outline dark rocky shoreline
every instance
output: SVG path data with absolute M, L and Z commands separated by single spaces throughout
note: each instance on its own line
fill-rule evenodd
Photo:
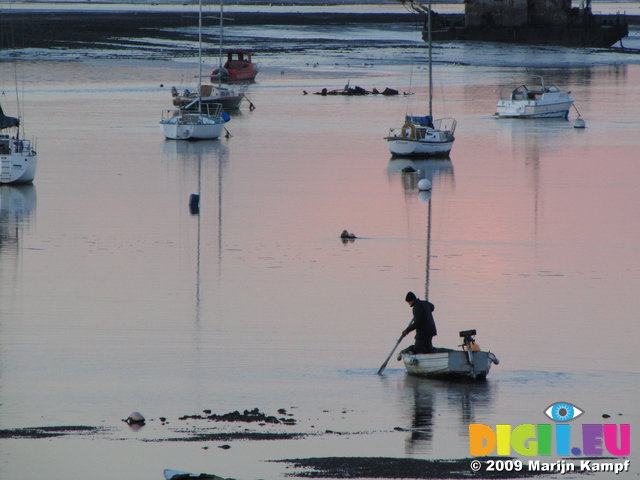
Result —
M 121 48 L 126 45 L 127 39 L 134 40 L 154 39 L 171 40 L 181 40 L 192 36 L 176 30 L 191 28 L 197 24 L 193 12 L 171 11 L 152 12 L 132 11 L 61 11 L 39 10 L 35 11 L 13 10 L 2 14 L 1 22 L 4 45 L 12 45 L 16 48 L 79 48 L 91 46 L 95 48 Z M 416 16 L 409 13 L 322 13 L 302 13 L 296 12 L 268 13 L 234 12 L 225 13 L 225 17 L 231 18 L 234 25 L 330 25 L 393 23 L 416 23 Z
M 537 477 L 544 477 L 555 472 L 531 472 L 526 469 L 519 471 L 485 471 L 489 460 L 515 460 L 510 457 L 492 457 L 428 460 L 424 459 L 385 457 L 346 457 L 315 457 L 265 460 L 269 462 L 287 464 L 288 473 L 284 476 L 297 478 L 342 479 L 375 478 L 384 479 L 402 478 L 407 479 L 459 479 L 474 478 L 476 474 L 485 479 L 513 479 Z M 209 428 L 189 426 L 188 428 L 171 429 L 172 433 L 180 435 L 166 438 L 140 439 L 145 442 L 212 442 L 298 440 L 314 435 L 342 435 L 331 431 L 311 433 L 289 432 L 266 432 L 250 431 L 243 427 L 230 432 L 211 432 Z M 32 439 L 37 440 L 68 436 L 83 436 L 91 438 L 112 433 L 108 427 L 72 426 L 34 427 L 0 430 L 0 439 Z M 207 410 L 207 416 L 193 415 L 181 416 L 179 420 L 200 420 L 220 422 L 252 423 L 256 421 L 271 423 L 267 419 L 272 418 L 256 409 L 242 413 L 234 412 L 227 414 L 211 414 Z M 213 473 L 201 474 L 200 478 L 220 478 Z M 228 444 L 224 444 L 217 447 L 225 450 L 233 447 Z M 479 463 L 480 470 L 472 469 L 472 463 Z M 167 425 L 166 418 L 161 417 L 162 425 Z M 208 449 L 209 445 L 203 445 L 203 449 Z M 279 418 L 276 423 L 282 423 Z M 134 430 L 139 430 L 139 424 Z
M 195 35 L 184 32 L 193 28 L 196 24 L 194 12 L 164 10 L 160 11 L 119 10 L 107 11 L 63 11 L 42 9 L 43 10 L 24 10 L 16 9 L 3 12 L 0 18 L 0 45 L 13 48 L 75 48 L 121 49 L 130 46 L 144 49 L 147 43 L 149 48 L 154 48 L 156 40 L 170 41 L 193 40 Z M 420 17 L 407 11 L 395 13 L 344 13 L 319 11 L 310 13 L 296 12 L 230 12 L 225 14 L 236 26 L 265 25 L 316 25 L 383 24 L 407 24 L 407 28 L 414 28 Z M 442 14 L 442 18 L 452 22 L 459 21 L 461 14 Z M 181 55 L 181 47 L 167 47 L 167 52 L 174 55 Z M 626 16 L 629 24 L 640 24 L 640 17 Z M 204 41 L 215 42 L 216 38 L 205 36 Z

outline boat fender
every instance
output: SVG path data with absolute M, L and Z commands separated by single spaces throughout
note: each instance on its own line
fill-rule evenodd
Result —
M 415 138 L 416 132 L 415 124 L 414 126 L 411 122 L 407 122 L 403 125 L 402 130 L 402 136 L 405 138 Z
M 194 215 L 200 214 L 199 213 L 200 195 L 195 193 L 190 195 L 189 202 L 189 209 L 191 214 Z
M 497 365 L 501 362 L 499 360 L 492 352 L 488 352 L 488 357 L 490 361 Z

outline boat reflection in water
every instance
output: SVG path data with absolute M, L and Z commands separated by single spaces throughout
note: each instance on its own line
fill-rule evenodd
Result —
M 421 179 L 425 178 L 434 183 L 435 180 L 441 181 L 445 181 L 453 183 L 453 162 L 449 159 L 413 160 L 392 158 L 389 162 L 387 168 L 387 172 L 390 177 L 394 175 L 400 175 L 405 192 L 414 192 L 418 190 L 418 183 Z
M 450 439 L 453 444 L 460 444 L 459 437 L 468 437 L 468 424 L 477 423 L 476 416 L 482 417 L 492 409 L 492 388 L 490 382 L 469 382 L 463 381 L 457 382 L 434 380 L 427 380 L 411 376 L 406 376 L 402 393 L 406 404 L 411 408 L 410 419 L 410 424 L 399 429 L 407 431 L 406 446 L 407 453 L 425 452 L 431 450 L 433 442 L 441 443 Z
M 229 153 L 226 142 L 217 140 L 205 140 L 197 142 L 164 142 L 162 149 L 163 161 L 172 169 L 176 169 L 175 175 L 181 191 L 183 200 L 193 222 L 196 235 L 194 285 L 194 316 L 196 325 L 200 326 L 201 312 L 201 268 L 205 263 L 211 272 L 217 270 L 219 283 L 222 269 L 223 217 L 223 178 L 228 162 Z M 210 251 L 201 248 L 203 242 L 216 238 L 216 258 L 206 255 Z M 197 205 L 193 204 L 193 197 L 197 195 Z
M 29 225 L 36 208 L 36 190 L 34 185 L 30 184 L 23 185 L 0 185 L 0 249 L 8 245 L 18 245 L 24 228 Z

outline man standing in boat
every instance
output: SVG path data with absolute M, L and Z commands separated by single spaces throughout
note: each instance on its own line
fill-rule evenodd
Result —
M 405 300 L 412 309 L 413 317 L 409 325 L 402 333 L 402 339 L 414 329 L 416 332 L 414 345 L 408 347 L 400 352 L 397 359 L 400 360 L 403 353 L 410 353 L 415 354 L 428 353 L 433 352 L 432 337 L 437 335 L 436 325 L 432 313 L 436 307 L 427 300 L 419 300 L 414 293 L 410 291 L 406 295 Z

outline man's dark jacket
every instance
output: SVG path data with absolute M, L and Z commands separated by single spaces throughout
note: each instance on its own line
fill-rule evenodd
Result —
M 412 308 L 413 318 L 407 330 L 409 332 L 416 329 L 415 341 L 416 345 L 420 345 L 431 339 L 431 337 L 436 336 L 437 332 L 434 319 L 432 313 L 436 307 L 433 304 L 426 300 L 422 300 L 416 299 L 416 300 Z

